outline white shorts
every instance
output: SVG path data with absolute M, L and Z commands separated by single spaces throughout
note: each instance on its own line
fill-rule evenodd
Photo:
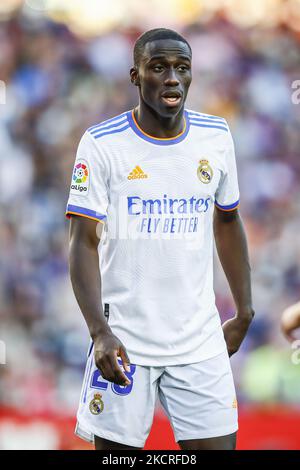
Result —
M 227 435 L 236 432 L 238 428 L 237 415 L 237 404 L 235 390 L 230 363 L 227 351 L 215 357 L 193 364 L 160 367 L 152 367 L 131 364 L 131 373 L 126 373 L 131 381 L 131 385 L 124 387 L 113 384 L 103 379 L 99 371 L 95 366 L 92 346 L 88 357 L 77 417 L 77 424 L 75 433 L 83 439 L 93 442 L 95 435 L 111 441 L 135 447 L 143 448 L 150 431 L 153 419 L 157 394 L 164 409 L 169 418 L 176 441 L 208 438 Z

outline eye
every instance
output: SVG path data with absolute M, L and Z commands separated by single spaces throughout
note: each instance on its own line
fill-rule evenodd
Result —
M 155 65 L 153 68 L 154 71 L 157 72 L 161 72 L 163 70 L 163 66 L 161 65 Z
M 184 72 L 189 70 L 189 67 L 185 65 L 180 65 L 178 68 L 178 69 L 180 72 Z

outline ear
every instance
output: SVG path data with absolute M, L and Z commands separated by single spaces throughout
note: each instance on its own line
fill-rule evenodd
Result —
M 138 72 L 136 68 L 137 67 L 132 67 L 130 70 L 130 75 L 131 81 L 135 86 L 139 86 L 140 82 L 139 81 L 139 77 Z

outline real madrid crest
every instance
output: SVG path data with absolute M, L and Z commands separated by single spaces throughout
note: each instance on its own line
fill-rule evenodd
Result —
M 101 398 L 102 398 L 102 395 L 99 393 L 95 393 L 94 396 L 93 401 L 92 399 L 89 405 L 90 412 L 95 415 L 96 415 L 100 414 L 103 410 L 104 408 L 104 404 Z
M 197 175 L 199 179 L 202 183 L 207 184 L 211 182 L 213 175 L 213 171 L 210 165 L 209 164 L 208 160 L 200 160 L 199 163 L 200 164 L 197 170 Z

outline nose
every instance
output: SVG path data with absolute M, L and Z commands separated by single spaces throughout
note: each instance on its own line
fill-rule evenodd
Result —
M 179 83 L 179 81 L 176 75 L 176 71 L 172 68 L 170 68 L 164 82 L 166 84 L 164 85 L 173 86 L 177 86 Z

